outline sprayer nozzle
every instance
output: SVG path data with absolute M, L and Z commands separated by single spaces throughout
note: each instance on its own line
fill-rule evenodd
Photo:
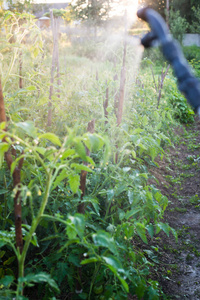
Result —
M 141 40 L 141 44 L 146 48 L 148 48 L 154 46 L 155 42 L 156 40 L 157 42 L 157 36 L 152 32 L 150 32 L 146 34 Z
M 146 12 L 148 8 L 149 7 L 144 7 L 146 8 L 139 9 L 137 12 L 137 16 L 142 19 L 142 20 L 147 21 L 147 17 Z

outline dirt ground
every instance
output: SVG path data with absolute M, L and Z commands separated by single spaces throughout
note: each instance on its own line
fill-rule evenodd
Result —
M 156 242 L 159 246 L 159 266 L 155 273 L 162 287 L 164 293 L 168 296 L 167 299 L 185 299 L 196 300 L 200 299 L 200 120 L 197 118 L 195 123 L 182 129 L 175 131 L 175 135 L 176 143 L 175 147 L 171 147 L 165 159 L 159 162 L 160 167 L 152 170 L 152 173 L 157 180 L 157 185 L 164 195 L 168 196 L 169 204 L 165 214 L 165 221 L 172 227 L 177 230 L 178 236 L 178 241 L 177 243 L 171 234 L 169 238 L 163 233 Z

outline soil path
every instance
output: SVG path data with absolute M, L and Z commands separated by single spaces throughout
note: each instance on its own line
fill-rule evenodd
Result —
M 176 133 L 177 137 L 177 141 L 176 146 L 171 149 L 166 159 L 160 163 L 160 170 L 155 170 L 156 176 L 159 182 L 159 187 L 163 193 L 168 197 L 170 203 L 165 214 L 165 220 L 169 225 L 177 230 L 178 234 L 178 242 L 176 243 L 173 237 L 167 238 L 166 235 L 161 235 L 159 243 L 161 251 L 159 259 L 162 276 L 159 276 L 159 280 L 163 288 L 164 293 L 168 295 L 168 299 L 187 299 L 196 300 L 200 299 L 200 124 L 198 119 L 196 123 Z

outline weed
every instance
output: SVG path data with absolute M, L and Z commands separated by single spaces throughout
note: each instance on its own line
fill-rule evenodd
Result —
M 199 205 L 200 204 L 200 200 L 198 195 L 197 194 L 193 196 L 189 199 L 189 202 L 194 205 Z

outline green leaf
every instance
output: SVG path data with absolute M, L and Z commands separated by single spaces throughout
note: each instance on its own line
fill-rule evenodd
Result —
M 85 161 L 86 161 L 86 156 L 87 158 L 86 154 L 86 150 L 85 147 L 80 139 L 76 138 L 77 139 L 74 139 L 75 144 L 75 148 L 76 152 L 80 157 L 81 158 Z
M 81 263 L 81 265 L 84 265 L 90 263 L 98 262 L 99 260 L 99 259 L 95 257 L 90 257 L 92 258 L 82 260 Z
M 151 238 L 153 238 L 154 234 L 154 225 L 153 224 L 149 224 L 147 227 L 147 230 Z
M 102 259 L 106 262 L 106 266 L 115 274 L 122 284 L 124 288 L 127 293 L 129 292 L 129 288 L 128 285 L 124 279 L 119 273 L 122 273 L 124 277 L 125 271 L 123 268 L 121 263 L 116 257 L 112 256 L 102 256 Z
M 99 150 L 103 147 L 104 143 L 104 142 L 103 138 L 99 135 L 97 134 L 93 134 L 87 133 L 87 135 L 85 139 L 84 138 L 84 142 L 90 151 L 94 151 L 95 152 Z
M 39 100 L 37 104 L 39 106 L 43 105 L 49 102 L 49 98 L 47 97 L 42 97 L 40 98 L 39 99 Z
M 7 276 L 3 277 L 0 281 L 0 286 L 3 285 L 5 287 L 9 287 L 12 283 L 14 280 L 15 279 L 14 276 Z
M 82 171 L 82 170 L 88 172 L 93 172 L 93 170 L 92 170 L 88 167 L 82 164 L 72 163 L 71 166 L 71 168 L 73 168 L 77 170 Z
M 0 129 L 3 130 L 6 128 L 6 122 L 1 122 L 0 125 Z
M 77 234 L 82 238 L 84 234 L 85 226 L 85 219 L 84 215 L 80 214 L 76 214 L 73 216 L 69 216 L 67 220 L 67 223 L 70 227 L 72 229 L 70 233 L 70 239 L 76 239 L 74 238 L 78 235 Z M 68 229 L 68 226 L 67 227 Z M 69 237 L 69 234 L 68 235 Z
M 141 148 L 143 150 L 147 150 L 147 148 L 144 144 L 140 143 L 138 143 L 137 146 Z
M 143 130 L 145 129 L 137 128 L 133 131 L 134 136 L 136 134 L 140 134 L 140 133 L 145 131 Z
M 0 258 L 1 258 L 5 255 L 6 251 L 0 251 Z
M 41 135 L 37 138 L 42 139 L 47 139 L 51 142 L 56 145 L 61 146 L 61 143 L 59 137 L 52 133 L 46 133 Z
M 170 228 L 171 231 L 175 238 L 176 242 L 178 241 L 178 235 L 175 229 L 174 228 Z
M 35 247 L 39 247 L 38 240 L 37 241 L 37 236 L 35 235 L 33 235 L 31 241 L 31 242 Z
M 140 223 L 136 223 L 136 231 L 137 233 L 143 241 L 144 243 L 148 244 L 147 238 L 146 235 L 146 229 L 144 224 Z
M 125 217 L 127 220 L 131 217 L 132 217 L 140 211 L 141 211 L 141 208 L 136 208 L 138 209 L 133 209 L 127 212 L 126 211 Z
M 70 216 L 69 218 L 75 226 L 77 232 L 80 237 L 82 238 L 84 234 L 85 226 L 85 219 L 84 215 L 80 214 L 75 214 L 74 216 Z
M 68 149 L 62 153 L 61 159 L 65 159 L 69 157 L 70 156 L 74 155 L 75 154 L 75 150 L 73 149 Z
M 94 208 L 97 215 L 100 216 L 99 209 L 99 204 L 97 200 L 95 199 L 91 199 L 91 202 Z
M 108 201 L 109 201 L 113 200 L 114 196 L 114 191 L 115 190 L 111 189 L 107 191 L 107 197 Z
M 12 162 L 10 171 L 11 173 L 12 175 L 14 171 L 18 162 L 20 161 L 23 156 L 24 158 L 24 154 L 21 155 L 15 159 L 16 160 Z
M 157 228 L 158 227 L 164 231 L 167 235 L 168 236 L 169 236 L 170 228 L 170 226 L 168 224 L 160 222 L 160 223 L 157 224 Z
M 143 126 L 147 126 L 149 120 L 147 116 L 145 115 L 143 118 L 142 122 Z
M 4 194 L 8 192 L 9 191 L 5 189 L 1 189 L 0 191 L 0 195 L 3 194 Z
M 68 176 L 69 180 L 70 187 L 73 193 L 76 193 L 78 191 L 80 184 L 80 176 L 76 174 L 76 175 L 71 174 Z
M 34 274 L 28 274 L 27 276 L 18 278 L 18 281 L 21 283 L 29 284 L 30 283 L 36 283 L 45 282 L 50 285 L 50 287 L 54 289 L 57 292 L 59 292 L 59 288 L 55 281 L 50 276 L 50 275 L 44 272 L 40 272 L 42 273 Z
M 135 151 L 133 150 L 131 150 L 131 153 L 134 159 L 136 159 L 137 156 Z
M 60 173 L 56 178 L 56 179 L 53 184 L 52 190 L 54 190 L 62 180 L 63 180 L 68 176 L 67 173 L 66 169 L 63 169 Z
M 117 275 L 118 278 L 121 282 L 126 292 L 129 293 L 129 287 L 125 280 L 121 277 L 122 276 Z
M 0 239 L 0 248 L 7 244 L 7 241 L 3 240 Z
M 146 289 L 146 283 L 144 279 L 139 279 L 136 284 L 136 289 L 135 287 L 136 294 L 140 300 L 141 298 L 142 300 L 142 298 L 144 295 L 144 293 Z
M 77 236 L 77 232 L 75 228 L 75 226 L 76 225 L 72 224 L 71 220 L 67 220 L 67 225 L 66 232 L 68 236 L 69 239 L 71 240 L 75 240 L 75 239 Z
M 36 138 L 37 136 L 37 131 L 35 127 L 33 122 L 29 121 L 25 121 L 27 122 L 21 122 L 14 124 L 21 129 L 29 136 L 33 138 Z
M 45 152 L 46 152 L 46 148 L 40 147 L 36 147 L 35 150 L 40 154 L 44 156 Z
M 153 161 L 154 161 L 154 160 L 158 154 L 158 152 L 156 148 L 152 147 L 150 149 L 150 155 Z
M 9 265 L 17 258 L 15 256 L 13 256 L 9 257 L 6 261 L 3 262 L 4 267 L 5 265 Z
M 9 148 L 9 144 L 7 143 L 0 143 L 0 168 L 3 162 L 4 158 L 4 156 L 5 152 L 7 152 Z
M 116 245 L 114 240 L 108 232 L 101 230 L 94 234 L 92 236 L 93 240 L 95 245 L 105 247 L 109 249 L 113 254 L 118 254 L 117 251 Z
M 159 292 L 157 288 L 155 290 L 153 286 L 149 286 L 148 289 L 148 299 L 151 300 L 159 300 L 160 296 L 159 298 Z
M 128 195 L 129 203 L 132 204 L 134 200 L 134 192 L 130 190 L 128 190 Z
M 26 90 L 31 91 L 35 91 L 36 89 L 36 87 L 34 86 L 30 86 L 26 87 Z
M 118 272 L 125 273 L 125 271 L 124 271 L 121 263 L 116 257 L 109 255 L 111 256 L 102 256 L 102 258 L 110 268 L 115 275 L 119 274 L 118 273 Z

